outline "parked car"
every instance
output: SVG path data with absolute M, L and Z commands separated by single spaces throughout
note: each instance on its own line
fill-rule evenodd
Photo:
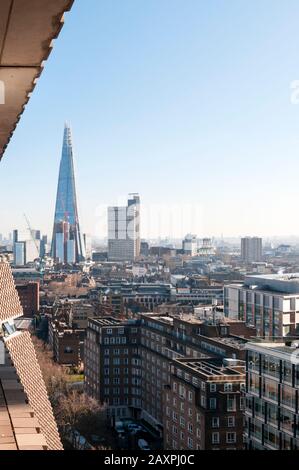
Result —
M 127 428 L 130 433 L 134 433 L 135 435 L 135 433 L 143 431 L 143 427 L 137 424 L 132 423 L 127 426 Z
M 149 445 L 144 439 L 139 439 L 138 442 L 138 447 L 142 450 L 148 451 L 150 450 Z

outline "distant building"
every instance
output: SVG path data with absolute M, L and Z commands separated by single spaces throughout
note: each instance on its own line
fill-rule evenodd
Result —
M 40 239 L 40 231 L 35 231 L 37 230 L 31 232 L 32 238 L 28 240 L 23 241 L 19 240 L 19 235 L 18 230 L 13 230 L 13 242 L 14 264 L 16 266 L 24 266 L 28 263 L 34 262 L 40 255 L 41 240 Z
M 84 234 L 83 236 L 85 249 L 86 257 L 87 259 L 91 259 L 92 255 L 92 239 L 91 235 L 87 234 Z
M 198 242 L 196 235 L 188 234 L 183 241 L 182 246 L 182 248 L 185 254 L 192 256 L 196 256 L 197 252 Z
M 138 195 L 134 195 L 134 198 L 128 200 L 128 205 L 125 207 L 108 207 L 108 257 L 109 261 L 134 261 L 140 254 L 140 224 L 139 220 L 140 216 L 140 199 Z
M 141 241 L 141 249 L 140 253 L 142 256 L 146 256 L 146 258 L 149 254 L 149 246 L 148 242 L 143 241 L 142 243 Z
M 246 237 L 241 239 L 241 257 L 243 261 L 247 263 L 254 262 L 262 261 L 262 238 L 254 237 Z
M 65 125 L 62 155 L 60 166 L 55 213 L 51 253 L 56 263 L 67 264 L 74 264 L 85 260 L 85 249 L 82 234 L 81 236 L 78 212 L 74 170 L 73 151 L 71 131 L 69 126 Z
M 14 265 L 17 267 L 25 266 L 26 262 L 26 243 L 24 242 L 20 242 L 16 241 L 13 245 L 13 251 Z

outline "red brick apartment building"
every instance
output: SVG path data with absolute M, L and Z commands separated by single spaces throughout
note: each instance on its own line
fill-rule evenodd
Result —
M 39 299 L 39 288 L 40 286 L 38 282 L 31 282 L 27 283 L 16 285 L 16 287 L 20 300 L 23 310 L 25 318 L 33 318 L 39 311 L 40 306 Z
M 162 314 L 139 314 L 136 320 L 122 320 L 108 317 L 89 320 L 85 345 L 85 384 L 87 393 L 101 402 L 107 403 L 111 415 L 122 417 L 133 417 L 147 422 L 161 436 L 166 437 L 166 400 L 169 393 L 168 407 L 171 416 L 177 412 L 175 397 L 170 395 L 176 391 L 172 387 L 178 363 L 182 369 L 187 369 L 186 376 L 194 377 L 193 381 L 185 383 L 186 392 L 193 392 L 192 407 L 193 416 L 200 414 L 203 426 L 208 428 L 210 415 L 214 414 L 215 418 L 223 414 L 227 397 L 227 390 L 235 397 L 235 411 L 229 409 L 219 423 L 224 433 L 231 432 L 241 437 L 234 442 L 232 434 L 227 437 L 228 443 L 222 436 L 217 444 L 214 436 L 214 448 L 241 448 L 243 444 L 243 416 L 241 396 L 241 390 L 245 381 L 245 353 L 246 337 L 252 336 L 253 330 L 246 327 L 244 323 L 236 321 L 222 321 L 215 324 L 210 324 L 189 315 L 166 316 Z M 180 441 L 169 434 L 168 449 L 175 443 L 180 447 L 196 449 L 199 444 L 204 448 L 210 448 L 212 436 L 205 432 L 200 437 L 200 441 L 195 438 L 197 431 L 195 427 L 193 437 L 185 435 Z M 211 397 L 216 399 L 216 409 L 205 408 L 198 399 L 200 392 L 196 388 L 196 382 L 202 383 L 206 382 L 208 391 L 205 399 L 210 400 L 209 383 L 216 384 L 215 396 Z M 226 421 L 229 417 L 234 419 L 229 420 L 231 430 L 227 430 Z M 230 360 L 234 362 L 233 371 Z M 185 381 L 182 376 L 177 380 Z M 215 433 L 221 432 L 216 428 Z M 174 426 L 169 422 L 167 426 Z
M 165 387 L 163 396 L 165 413 L 163 418 L 164 430 L 164 448 L 168 450 L 190 449 L 203 450 L 242 450 L 244 446 L 243 430 L 244 422 L 244 400 L 243 393 L 245 389 L 245 369 L 243 361 L 224 359 L 209 358 L 205 359 L 180 359 L 173 361 L 171 367 L 170 384 Z

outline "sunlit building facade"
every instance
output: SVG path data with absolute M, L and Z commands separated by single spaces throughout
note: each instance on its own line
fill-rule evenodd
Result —
M 67 264 L 72 264 L 84 261 L 85 257 L 85 249 L 82 236 L 80 230 L 76 192 L 74 167 L 72 139 L 70 127 L 66 124 L 64 134 L 62 156 L 60 166 L 56 204 L 52 242 L 52 248 L 51 253 L 56 263 Z

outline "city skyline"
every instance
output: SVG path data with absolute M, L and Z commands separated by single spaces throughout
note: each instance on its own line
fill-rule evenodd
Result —
M 163 202 L 166 208 L 176 204 L 198 207 L 201 214 L 195 227 L 186 226 L 184 231 L 204 236 L 239 236 L 253 234 L 258 236 L 293 235 L 299 233 L 299 223 L 292 215 L 299 192 L 296 183 L 299 147 L 298 130 L 298 106 L 292 103 L 292 84 L 299 76 L 297 49 L 299 35 L 295 19 L 299 10 L 298 2 L 289 1 L 282 12 L 278 1 L 252 2 L 240 8 L 237 0 L 217 7 L 194 1 L 183 7 L 180 1 L 162 2 L 154 0 L 146 6 L 132 0 L 128 6 L 118 1 L 110 2 L 90 0 L 90 6 L 96 14 L 91 19 L 84 2 L 79 0 L 75 4 L 40 81 L 1 163 L 0 198 L 9 197 L 10 204 L 1 208 L 2 232 L 9 232 L 13 226 L 22 226 L 22 213 L 27 212 L 33 225 L 50 234 L 60 148 L 60 127 L 67 117 L 75 130 L 82 231 L 102 238 L 105 234 L 97 232 L 97 206 L 109 206 L 123 194 L 138 190 L 145 208 Z M 288 168 L 292 168 L 283 191 L 280 167 L 282 159 Z M 141 236 L 171 236 L 153 230 L 147 235 L 141 225 Z M 85 39 L 75 46 L 73 39 L 77 33 Z M 77 53 L 84 57 L 82 69 L 78 68 Z M 26 161 L 26 178 L 18 169 Z M 267 208 L 260 201 L 269 200 Z M 127 24 L 132 25 L 128 35 Z

